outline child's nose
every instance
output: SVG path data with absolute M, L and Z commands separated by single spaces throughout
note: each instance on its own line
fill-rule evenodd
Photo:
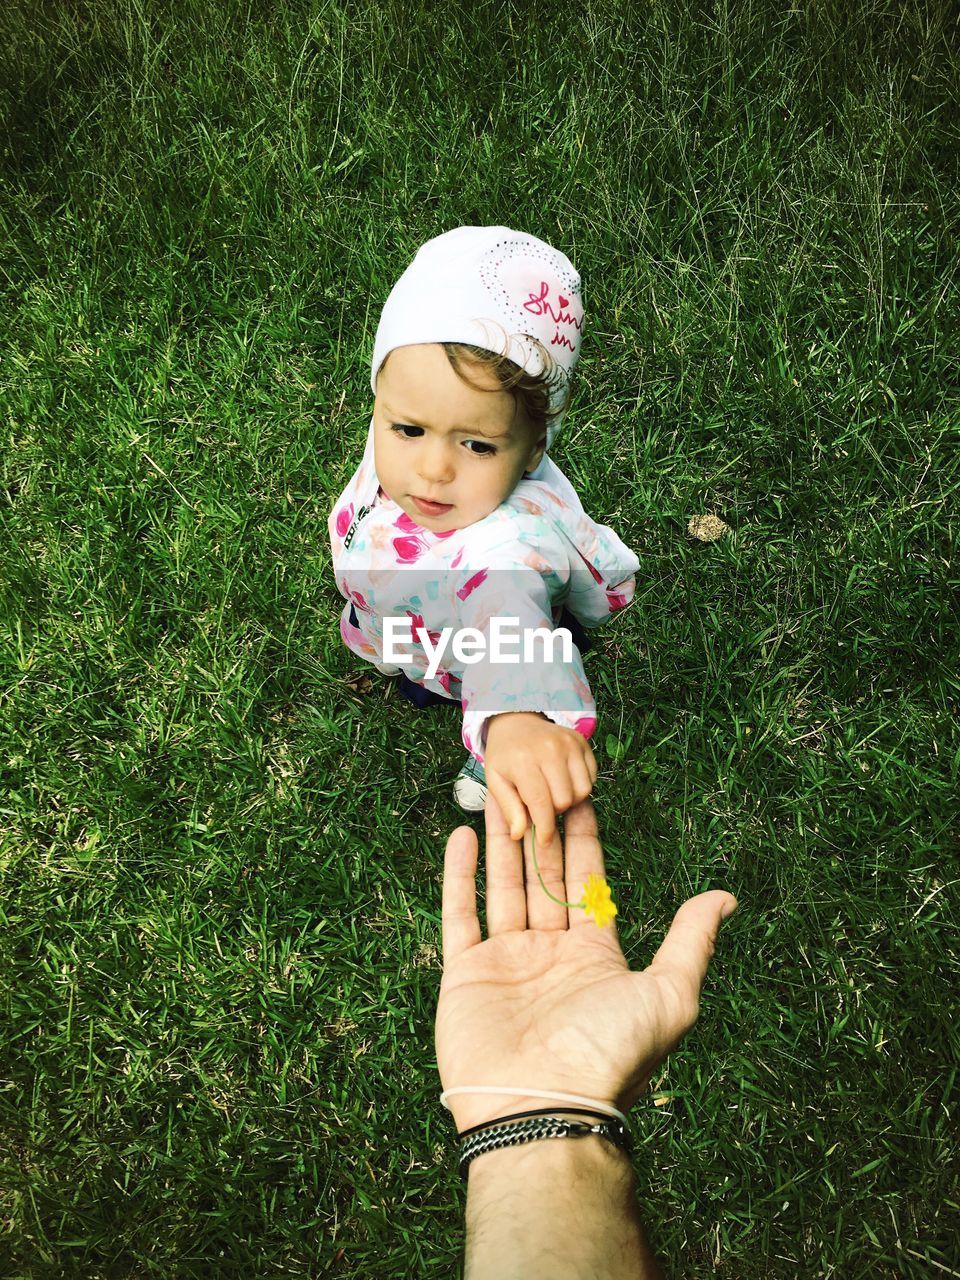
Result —
M 419 469 L 422 479 L 427 482 L 436 484 L 451 480 L 453 476 L 453 467 L 449 447 L 442 441 L 428 443 L 421 451 L 418 461 Z

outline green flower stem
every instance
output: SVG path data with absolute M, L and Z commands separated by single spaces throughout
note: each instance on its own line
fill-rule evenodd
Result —
M 531 848 L 534 867 L 542 889 L 549 898 L 556 903 L 571 908 L 577 908 L 584 909 L 584 901 L 574 903 L 559 899 L 548 890 L 542 876 L 537 862 L 535 836 L 535 825 L 531 822 Z

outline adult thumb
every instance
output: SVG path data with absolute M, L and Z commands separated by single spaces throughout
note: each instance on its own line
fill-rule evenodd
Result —
M 693 1021 L 696 1017 L 695 1006 L 712 957 L 721 923 L 737 909 L 737 901 L 732 894 L 721 890 L 713 890 L 698 895 L 684 902 L 677 912 L 671 926 L 648 968 L 648 972 L 672 978 L 694 1001 Z

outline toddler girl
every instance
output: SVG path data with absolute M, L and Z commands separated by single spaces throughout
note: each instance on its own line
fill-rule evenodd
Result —
M 399 676 L 401 692 L 418 706 L 447 700 L 462 706 L 462 740 L 470 753 L 453 789 L 462 808 L 483 809 L 488 783 L 517 840 L 532 820 L 543 845 L 553 837 L 556 814 L 589 795 L 598 770 L 588 740 L 595 727 L 595 707 L 577 647 L 571 644 L 564 660 L 548 658 L 541 631 L 566 627 L 583 652 L 590 647 L 582 627 L 596 627 L 632 600 L 639 561 L 611 530 L 589 519 L 567 478 L 546 455 L 569 402 L 571 377 L 579 355 L 583 318 L 579 275 L 565 256 L 535 237 L 503 227 L 465 227 L 446 232 L 423 245 L 386 300 L 376 334 L 372 365 L 373 414 L 362 462 L 336 503 L 328 521 L 337 586 L 347 601 L 339 627 L 346 646 L 386 674 Z M 540 658 L 525 642 L 541 628 Z

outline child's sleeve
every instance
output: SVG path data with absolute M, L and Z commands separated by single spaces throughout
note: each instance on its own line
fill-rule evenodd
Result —
M 555 723 L 590 737 L 596 725 L 596 709 L 577 646 L 569 638 L 569 661 L 565 661 L 560 634 L 555 635 L 547 567 L 538 568 L 516 563 L 513 567 L 482 570 L 467 577 L 458 588 L 461 628 L 474 627 L 486 641 L 474 663 L 464 661 L 462 678 L 463 742 L 469 752 L 482 763 L 488 722 L 497 713 L 527 711 L 542 713 Z M 500 628 L 499 653 L 495 632 Z M 502 660 L 513 655 L 513 662 Z

